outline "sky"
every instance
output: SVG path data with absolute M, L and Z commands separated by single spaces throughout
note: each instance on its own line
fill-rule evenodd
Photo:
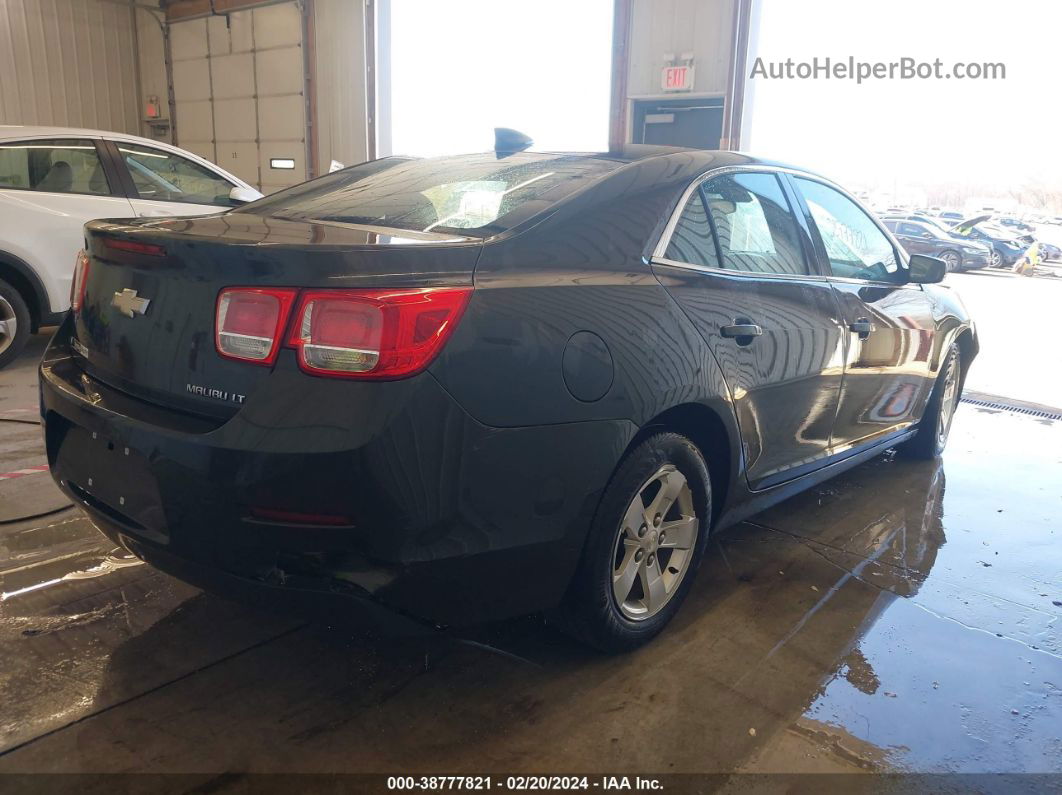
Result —
M 809 60 L 814 57 L 889 62 L 906 56 L 925 61 L 1004 63 L 1007 77 L 999 80 L 948 79 L 855 81 L 751 79 L 748 84 L 748 135 L 744 150 L 817 170 L 852 187 L 954 182 L 975 183 L 999 192 L 1028 181 L 1062 185 L 1062 53 L 1062 0 L 758 0 L 762 10 L 752 55 L 768 61 Z M 425 155 L 491 149 L 494 126 L 514 127 L 531 135 L 537 149 L 597 150 L 607 144 L 611 46 L 612 0 L 392 0 L 393 153 Z
M 1001 187 L 1032 179 L 1062 183 L 1062 59 L 1058 45 L 1062 31 L 1062 3 L 1055 0 L 890 0 L 886 4 L 832 0 L 761 0 L 761 31 L 754 50 L 766 61 L 809 60 L 814 56 L 891 62 L 905 56 L 928 62 L 940 57 L 948 67 L 955 62 L 1000 62 L 1006 65 L 1006 80 L 887 80 L 862 83 L 831 80 L 749 80 L 753 95 L 748 151 L 810 167 L 845 182 L 979 181 Z
M 531 135 L 536 149 L 590 151 L 607 148 L 611 65 L 612 0 L 392 0 L 392 151 L 396 154 L 426 155 L 492 150 L 494 127 L 511 127 Z

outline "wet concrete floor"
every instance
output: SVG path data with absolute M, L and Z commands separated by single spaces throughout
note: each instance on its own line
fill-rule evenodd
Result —
M 0 772 L 555 772 L 650 773 L 809 772 L 1062 772 L 1062 422 L 962 405 L 943 461 L 911 462 L 887 454 L 728 531 L 715 539 L 691 595 L 670 629 L 638 653 L 609 658 L 589 652 L 533 617 L 484 628 L 463 641 L 416 642 L 373 639 L 220 600 L 123 556 L 79 514 L 65 508 L 44 472 L 0 480 L 0 503 L 39 518 L 0 523 Z M 0 424 L 0 473 L 31 469 L 43 462 L 30 368 L 0 375 L 0 418 L 29 420 Z

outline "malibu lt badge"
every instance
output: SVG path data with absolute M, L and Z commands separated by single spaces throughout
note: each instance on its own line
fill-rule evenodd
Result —
M 231 393 L 224 390 L 187 383 L 186 386 L 186 392 L 195 395 L 238 404 L 244 403 L 245 399 L 245 395 L 235 393 Z

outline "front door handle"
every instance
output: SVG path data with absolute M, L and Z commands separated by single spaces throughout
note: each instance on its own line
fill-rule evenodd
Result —
M 853 332 L 857 333 L 861 339 L 866 339 L 870 333 L 874 331 L 874 325 L 868 318 L 860 318 L 849 324 L 849 329 Z
M 730 325 L 722 326 L 720 330 L 721 335 L 726 338 L 735 339 L 739 345 L 748 345 L 757 337 L 763 335 L 763 329 L 748 318 L 740 317 L 735 319 L 734 323 Z

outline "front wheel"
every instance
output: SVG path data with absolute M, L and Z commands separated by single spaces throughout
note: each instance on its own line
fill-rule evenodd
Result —
M 960 365 L 960 352 L 957 345 L 953 344 L 948 351 L 935 383 L 934 387 L 915 436 L 901 446 L 902 452 L 910 457 L 924 459 L 931 459 L 940 455 L 946 447 L 953 419 L 960 397 L 961 370 Z
M 560 628 L 575 638 L 607 652 L 627 651 L 643 644 L 659 633 L 675 614 L 690 588 L 706 544 L 711 512 L 711 491 L 708 469 L 700 450 L 687 438 L 674 433 L 658 433 L 646 439 L 625 457 L 606 489 L 591 528 L 582 559 L 566 599 L 553 618 Z
M 960 270 L 961 262 L 961 257 L 957 252 L 950 250 L 946 250 L 939 255 L 939 259 L 945 262 L 947 272 L 956 272 Z
M 993 249 L 991 255 L 991 267 L 1002 267 L 1003 263 L 1003 259 L 1001 254 L 997 250 Z

